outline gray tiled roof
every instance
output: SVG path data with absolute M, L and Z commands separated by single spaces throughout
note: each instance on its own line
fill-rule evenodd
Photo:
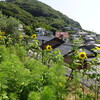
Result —
M 68 54 L 69 52 L 72 51 L 73 48 L 73 44 L 72 43 L 68 43 L 68 42 L 61 42 L 60 45 L 57 45 L 56 47 L 53 48 L 58 49 L 60 50 L 62 55 L 64 56 L 65 55 Z M 44 40 L 44 45 L 50 44 L 49 45 L 55 46 L 56 44 L 59 44 L 60 41 L 58 41 L 55 37 L 48 37 L 48 36 L 37 36 L 37 38 L 40 41 L 40 45 L 42 45 L 42 40 Z M 90 45 L 90 46 L 79 46 L 79 45 L 77 45 L 79 47 L 79 52 L 81 49 L 84 49 L 84 52 L 86 52 L 87 54 L 93 54 L 93 52 L 91 50 L 95 46 Z M 54 40 L 55 40 L 55 41 Z M 55 45 L 54 44 L 55 44 Z
M 43 36 L 37 36 L 37 39 L 41 41 L 41 40 L 48 41 L 54 38 L 55 37 Z
M 55 37 L 42 36 L 37 36 L 38 41 L 39 40 L 41 46 L 42 43 L 42 41 L 43 39 L 45 44 L 48 40 L 49 41 Z
M 64 55 L 71 51 L 72 50 L 72 46 L 70 45 L 69 45 L 65 44 L 67 45 L 63 44 L 58 47 L 56 48 L 60 50 L 62 55 Z

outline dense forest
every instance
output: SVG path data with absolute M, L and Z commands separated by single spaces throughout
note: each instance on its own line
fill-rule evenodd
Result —
M 20 20 L 25 26 L 26 29 L 28 27 L 31 31 L 31 29 L 33 30 L 38 27 L 42 27 L 48 30 L 53 31 L 59 30 L 61 31 L 66 27 L 74 27 L 80 29 L 81 29 L 81 28 L 80 24 L 67 16 L 58 11 L 55 10 L 49 6 L 37 0 L 4 0 L 6 1 L 1 1 L 0 4 L 0 12 L 1 10 L 3 14 L 9 17 L 10 16 L 11 16 L 17 19 L 18 20 Z

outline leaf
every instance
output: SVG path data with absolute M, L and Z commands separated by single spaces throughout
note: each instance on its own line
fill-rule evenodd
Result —
M 3 99 L 8 99 L 7 93 L 3 93 L 5 94 L 2 94 Z

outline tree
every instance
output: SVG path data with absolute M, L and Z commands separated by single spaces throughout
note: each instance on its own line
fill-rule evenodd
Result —
M 0 12 L 0 30 L 6 32 L 6 34 L 14 34 L 18 32 L 18 27 L 20 23 L 21 22 L 12 17 L 7 18 L 6 16 L 1 13 L 3 12 Z

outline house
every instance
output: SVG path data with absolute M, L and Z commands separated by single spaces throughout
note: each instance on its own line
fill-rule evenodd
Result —
M 69 31 L 76 31 L 76 33 L 79 29 L 75 27 L 65 27 L 64 29 L 68 30 Z
M 23 26 L 24 25 L 20 24 L 19 23 L 18 30 L 23 32 L 24 31 Z
M 55 37 L 51 36 L 53 37 L 46 36 L 42 35 L 44 36 L 38 35 L 37 38 L 38 42 L 39 40 L 40 45 L 41 45 L 53 39 Z
M 71 29 L 72 31 L 76 31 L 77 33 L 78 29 L 79 28 L 72 27 Z
M 25 31 L 22 24 L 19 24 L 18 27 L 15 27 L 15 30 L 18 30 L 19 33 L 24 33 L 25 35 L 25 32 L 23 31 Z
M 84 61 L 84 63 L 83 68 L 87 68 L 90 67 L 89 63 L 87 63 L 93 60 L 91 59 L 97 56 L 97 53 L 90 49 L 94 48 L 94 46 L 92 45 L 88 45 L 90 46 L 82 46 L 78 47 L 78 52 L 80 52 L 84 51 L 86 53 L 87 57 Z M 76 51 L 74 50 L 73 50 L 69 52 L 63 56 L 64 58 L 64 62 L 68 64 L 72 63 L 71 60 L 71 55 L 74 54 L 72 53 Z M 82 69 L 82 66 L 80 65 L 77 66 L 78 69 Z M 79 63 L 81 63 L 80 61 Z
M 66 27 L 63 29 L 70 30 L 71 30 L 71 27 Z
M 99 47 L 100 49 L 100 44 L 94 44 L 95 47 Z
M 19 35 L 23 35 L 21 36 L 26 37 L 25 31 L 23 27 L 23 24 L 19 24 L 18 27 L 14 27 L 16 28 L 14 29 L 18 31 L 16 35 L 15 33 L 14 35 L 17 39 Z
M 43 28 L 36 28 L 35 31 L 37 35 L 44 35 L 45 33 L 45 29 Z
M 70 36 L 74 39 L 72 40 L 78 40 L 76 39 L 80 38 L 80 36 L 76 34 L 74 34 Z
M 62 55 L 63 56 L 70 52 L 72 50 L 73 44 L 71 43 L 65 42 L 63 43 L 59 46 L 55 48 L 59 49 Z
M 91 35 L 87 35 L 82 39 L 84 39 L 84 43 L 88 45 L 90 45 L 95 44 L 95 40 L 94 37 L 91 36 Z
M 49 31 L 46 30 L 44 35 L 47 36 L 53 36 L 53 32 Z
M 85 41 L 86 46 L 87 45 L 90 45 L 95 44 L 95 41 Z
M 77 35 L 84 36 L 88 35 L 86 34 L 88 33 L 83 31 L 79 31 L 78 30 Z
M 55 37 L 59 38 L 60 39 L 67 40 L 68 38 L 68 32 L 56 32 Z
M 61 54 L 64 58 L 64 62 L 68 64 L 72 63 L 70 62 L 71 60 L 70 56 L 71 58 L 71 55 L 73 55 L 73 52 L 75 52 L 75 50 L 73 50 L 73 44 L 71 43 L 67 43 L 69 42 L 63 41 L 63 40 L 56 37 L 54 37 L 50 39 L 44 43 L 42 43 L 40 47 L 44 50 L 45 50 L 47 45 L 51 45 L 54 51 L 54 49 L 59 49 L 61 52 Z M 78 48 L 78 52 L 83 52 L 84 51 L 87 55 L 87 59 L 84 60 L 84 68 L 88 68 L 90 66 L 89 63 L 86 62 L 90 62 L 92 58 L 93 58 L 97 56 L 97 53 L 96 52 L 92 50 L 95 46 L 93 45 L 88 45 L 90 46 L 85 45 L 83 46 L 79 46 Z M 82 69 L 82 66 L 80 65 L 76 67 L 79 69 Z M 45 39 L 47 39 L 46 37 L 41 39 L 45 41 Z M 81 63 L 80 61 L 79 63 Z
M 49 31 L 45 30 L 47 29 L 41 28 L 36 28 L 35 31 L 38 36 L 53 36 L 53 32 Z
M 53 46 L 51 47 L 54 49 L 58 47 L 58 46 L 63 45 L 61 44 L 65 42 L 61 39 L 54 37 L 49 40 L 45 42 L 46 38 L 43 37 L 42 39 L 42 43 L 40 47 L 44 50 L 45 50 L 47 45 Z M 46 36 L 45 35 L 45 37 L 46 37 Z

